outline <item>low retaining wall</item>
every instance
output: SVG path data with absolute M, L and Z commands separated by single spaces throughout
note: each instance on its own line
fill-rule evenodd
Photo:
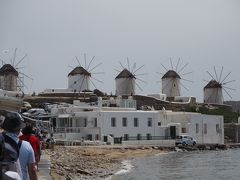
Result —
M 132 140 L 130 141 L 122 141 L 122 145 L 155 145 L 166 146 L 170 147 L 168 146 L 175 146 L 175 140 L 136 140 L 132 141 Z

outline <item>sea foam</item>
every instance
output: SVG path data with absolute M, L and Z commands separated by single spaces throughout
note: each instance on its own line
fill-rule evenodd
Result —
M 121 162 L 122 165 L 120 170 L 115 173 L 115 175 L 118 175 L 125 174 L 131 171 L 131 170 L 134 166 L 130 163 L 132 162 L 128 160 L 125 160 Z

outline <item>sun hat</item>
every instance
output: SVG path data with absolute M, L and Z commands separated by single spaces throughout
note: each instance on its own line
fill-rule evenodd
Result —
M 0 110 L 0 119 L 2 122 L 1 124 L 1 128 L 5 130 L 10 132 L 14 132 L 19 130 L 25 127 L 25 124 L 23 119 L 19 113 L 11 111 L 4 110 Z

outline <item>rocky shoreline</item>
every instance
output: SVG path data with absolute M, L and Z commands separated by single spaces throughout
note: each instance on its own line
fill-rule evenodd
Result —
M 53 178 L 53 180 L 58 180 L 89 179 L 105 179 L 111 176 L 117 172 L 121 167 L 121 162 L 124 160 L 131 159 L 139 157 L 148 156 L 169 152 L 178 151 L 176 152 L 185 151 L 218 150 L 224 150 L 232 148 L 239 148 L 240 144 L 222 145 L 214 144 L 212 145 L 183 146 L 172 147 L 150 146 L 90 146 L 56 146 L 54 150 L 50 151 L 51 157 L 51 175 Z

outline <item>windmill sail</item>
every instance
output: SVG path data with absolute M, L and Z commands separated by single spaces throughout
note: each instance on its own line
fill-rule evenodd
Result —
M 124 69 L 121 71 L 116 70 L 120 73 L 116 76 L 115 80 L 116 84 L 116 95 L 132 95 L 136 94 L 136 90 L 137 88 L 141 90 L 142 92 L 142 89 L 138 83 L 137 82 L 137 81 L 146 82 L 136 76 L 142 76 L 147 74 L 145 73 L 135 74 L 145 66 L 143 65 L 137 68 L 136 63 L 134 63 L 132 67 L 131 67 L 129 59 L 127 57 L 127 68 L 123 66 L 123 65 L 120 61 L 120 66 Z
M 208 71 L 206 71 L 207 73 L 211 78 L 211 79 L 204 88 L 204 103 L 215 104 L 223 104 L 224 100 L 223 91 L 231 98 L 232 98 L 228 91 L 229 90 L 234 90 L 233 88 L 227 87 L 226 88 L 226 84 L 236 81 L 234 80 L 228 80 L 229 76 L 232 73 L 230 72 L 225 76 L 223 76 L 223 66 L 220 71 L 217 71 L 216 67 L 214 65 L 214 75 L 213 75 Z M 217 73 L 220 72 L 220 75 Z

